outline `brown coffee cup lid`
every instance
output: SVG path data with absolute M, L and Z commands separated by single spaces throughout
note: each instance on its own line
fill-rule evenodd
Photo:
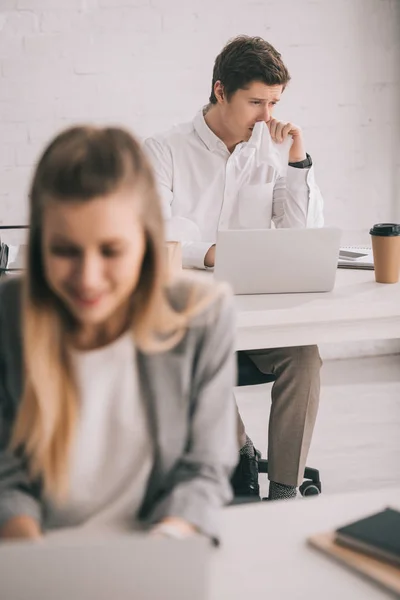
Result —
M 400 224 L 388 223 L 380 223 L 374 225 L 370 230 L 371 235 L 388 237 L 393 236 L 400 236 Z

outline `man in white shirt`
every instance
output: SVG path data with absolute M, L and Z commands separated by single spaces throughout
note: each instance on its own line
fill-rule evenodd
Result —
M 302 131 L 298 126 L 273 119 L 273 110 L 291 77 L 279 54 L 267 41 L 257 37 L 239 36 L 228 43 L 215 60 L 209 104 L 189 123 L 177 126 L 166 133 L 147 139 L 145 145 L 155 170 L 164 211 L 168 239 L 182 241 L 184 267 L 209 268 L 214 266 L 217 229 L 225 228 L 270 228 L 272 222 L 277 227 L 318 227 L 323 225 L 323 204 L 321 195 L 315 183 L 311 157 L 305 151 Z M 247 351 L 246 356 L 263 373 L 273 373 L 276 378 L 272 392 L 272 403 L 269 426 L 268 457 L 269 461 L 270 499 L 295 497 L 297 487 L 302 480 L 319 402 L 319 374 L 321 363 L 317 346 Z M 239 465 L 232 480 L 236 495 L 259 495 L 257 454 L 238 414 L 238 427 L 241 450 Z

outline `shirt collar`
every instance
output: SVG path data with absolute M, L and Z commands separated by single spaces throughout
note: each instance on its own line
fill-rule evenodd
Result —
M 193 121 L 194 128 L 199 137 L 210 151 L 221 151 L 221 149 L 225 150 L 229 155 L 229 152 L 226 146 L 218 136 L 214 134 L 207 124 L 204 117 L 203 110 L 200 110 L 196 115 Z

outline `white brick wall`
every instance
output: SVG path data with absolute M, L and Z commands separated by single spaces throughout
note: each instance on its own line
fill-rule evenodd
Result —
M 292 81 L 284 94 L 278 116 L 304 126 L 308 151 L 312 154 L 326 202 L 326 222 L 351 230 L 366 230 L 375 221 L 400 218 L 400 2 L 396 0 L 216 0 L 0 0 L 0 224 L 23 223 L 27 217 L 26 192 L 34 162 L 43 146 L 56 131 L 74 122 L 122 123 L 142 137 L 169 127 L 172 123 L 190 119 L 208 99 L 214 57 L 229 38 L 240 33 L 264 36 L 281 51 L 292 75 Z M 345 355 L 352 355 L 352 349 L 346 346 Z
M 18 223 L 26 213 L 26 191 L 30 170 L 44 143 L 58 130 L 73 122 L 84 121 L 121 123 L 143 136 L 190 118 L 208 98 L 213 60 L 227 39 L 238 33 L 258 34 L 271 41 L 281 51 L 293 78 L 279 109 L 279 115 L 303 125 L 308 149 L 315 161 L 319 183 L 326 197 L 326 222 L 354 230 L 365 229 L 374 221 L 400 217 L 399 171 L 400 93 L 400 3 L 396 0 L 313 0 L 31 0 L 0 0 L 0 223 Z

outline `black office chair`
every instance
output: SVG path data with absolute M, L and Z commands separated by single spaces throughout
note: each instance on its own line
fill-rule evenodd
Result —
M 259 370 L 245 352 L 237 352 L 238 370 L 238 386 L 258 385 L 273 382 L 277 379 L 273 373 L 264 374 Z M 317 469 L 306 467 L 304 473 L 304 477 L 305 481 L 300 485 L 299 490 L 302 496 L 308 496 L 319 495 L 321 492 L 321 484 L 319 472 Z M 258 463 L 258 467 L 259 473 L 263 473 L 268 474 L 268 460 L 260 459 Z

